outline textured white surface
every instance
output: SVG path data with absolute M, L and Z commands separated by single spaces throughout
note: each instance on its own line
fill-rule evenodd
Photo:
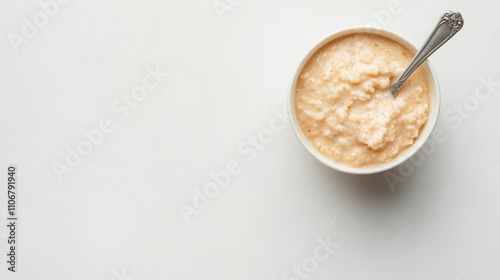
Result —
M 37 1 L 1 1 L 0 86 L 2 101 L 0 105 L 0 225 L 0 279 L 100 279 L 105 280 L 180 279 L 364 279 L 500 279 L 500 181 L 498 174 L 500 167 L 500 85 L 493 84 L 490 95 L 482 100 L 472 97 L 481 80 L 500 72 L 500 1 L 400 1 L 400 11 L 381 23 L 419 47 L 445 9 L 463 12 L 465 28 L 430 59 L 440 78 L 442 93 L 442 114 L 437 126 L 444 131 L 445 143 L 438 143 L 422 165 L 406 170 L 392 170 L 390 174 L 404 177 L 392 193 L 384 174 L 369 176 L 344 175 L 324 167 L 302 148 L 289 127 L 274 121 L 283 110 L 294 70 L 304 55 L 319 39 L 341 28 L 375 22 L 377 13 L 387 8 L 390 1 L 219 1 L 234 6 L 220 18 L 211 0 L 177 1 L 121 1 L 71 0 L 15 53 L 8 34 L 21 34 L 24 16 L 30 20 L 41 9 Z M 18 273 L 8 272 L 4 259 L 7 252 L 6 207 L 6 165 L 12 163 L 18 164 L 19 194 Z M 107 117 L 116 128 L 60 182 L 52 168 L 53 161 L 63 163 L 67 146 L 74 148 L 85 139 L 81 131 L 95 128 Z M 240 164 L 227 187 L 186 224 L 178 206 L 192 204 L 194 193 L 212 181 L 209 173 L 223 171 L 228 163 Z M 149 66 L 170 73 L 127 117 L 112 111 L 111 105 L 143 82 Z M 265 138 L 270 142 L 251 151 L 251 138 L 269 133 L 270 122 L 282 129 Z M 312 259 L 328 237 L 336 246 L 330 254 L 325 248 L 320 263 Z M 469 109 L 477 104 L 477 109 L 463 112 L 463 118 L 453 111 L 466 102 Z

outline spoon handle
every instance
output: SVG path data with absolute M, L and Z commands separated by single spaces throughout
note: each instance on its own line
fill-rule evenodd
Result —
M 417 53 L 410 64 L 397 80 L 390 86 L 390 90 L 394 97 L 395 97 L 403 84 L 414 71 L 433 53 L 458 32 L 463 26 L 464 20 L 459 12 L 446 11 L 443 15 L 432 33 L 427 40 L 424 45 Z

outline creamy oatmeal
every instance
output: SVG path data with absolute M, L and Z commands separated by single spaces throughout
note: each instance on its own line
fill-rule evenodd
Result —
M 413 144 L 428 119 L 429 111 L 429 94 L 428 77 L 423 66 L 416 70 L 401 89 L 396 99 L 389 92 L 390 80 L 399 77 L 413 57 L 413 53 L 394 41 L 372 34 L 360 33 L 339 38 L 329 43 L 316 52 L 303 68 L 298 79 L 295 96 L 295 111 L 301 129 L 312 145 L 324 155 L 334 161 L 356 167 L 388 162 L 408 147 Z

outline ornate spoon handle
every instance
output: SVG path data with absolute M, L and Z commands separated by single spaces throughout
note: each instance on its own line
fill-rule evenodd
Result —
M 432 33 L 422 48 L 417 53 L 409 65 L 399 78 L 390 86 L 390 90 L 395 98 L 403 84 L 414 71 L 433 53 L 458 32 L 463 27 L 464 21 L 460 13 L 451 11 L 446 11 L 443 15 Z

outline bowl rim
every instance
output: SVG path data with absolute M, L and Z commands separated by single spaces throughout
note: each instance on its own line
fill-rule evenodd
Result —
M 392 40 L 404 46 L 413 52 L 417 50 L 413 45 L 401 36 L 391 31 L 381 28 L 361 26 L 354 26 L 338 30 L 324 37 L 311 47 L 298 66 L 293 78 L 292 84 L 287 103 L 290 114 L 291 124 L 295 135 L 299 140 L 302 145 L 308 152 L 325 165 L 335 170 L 345 173 L 362 175 L 380 173 L 396 167 L 409 159 L 418 152 L 428 139 L 432 133 L 438 121 L 440 111 L 441 95 L 438 78 L 436 73 L 428 59 L 419 67 L 427 67 L 427 73 L 429 81 L 430 95 L 430 107 L 428 119 L 423 129 L 421 129 L 420 134 L 412 145 L 408 147 L 394 159 L 388 162 L 384 163 L 359 167 L 355 167 L 333 161 L 322 154 L 314 148 L 304 135 L 298 123 L 295 111 L 295 94 L 298 78 L 304 66 L 315 53 L 318 50 L 329 42 L 347 35 L 358 33 L 368 33 L 378 35 Z

